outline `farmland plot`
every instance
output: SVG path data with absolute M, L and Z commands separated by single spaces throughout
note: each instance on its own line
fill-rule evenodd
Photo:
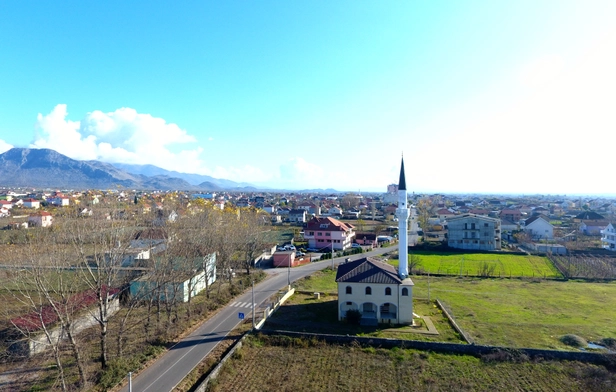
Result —
M 616 257 L 588 254 L 577 254 L 573 255 L 562 256 L 558 255 L 551 255 L 550 258 L 554 264 L 564 276 L 571 278 L 609 279 L 616 279 Z
M 407 349 L 393 349 L 389 350 L 348 346 L 328 345 L 322 342 L 276 337 L 251 337 L 225 367 L 212 387 L 212 391 L 401 391 L 421 390 L 492 391 L 498 390 L 519 391 L 577 391 L 608 390 L 616 381 L 616 376 L 602 367 L 574 362 L 548 362 L 520 360 L 508 362 L 496 362 L 470 356 L 439 354 Z

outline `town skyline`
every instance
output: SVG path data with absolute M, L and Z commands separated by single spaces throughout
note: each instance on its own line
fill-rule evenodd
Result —
M 252 5 L 193 3 L 169 8 L 162 5 L 113 3 L 95 7 L 73 2 L 61 6 L 20 3 L 5 4 L 0 19 L 0 36 L 7 61 L 0 64 L 0 154 L 13 147 L 50 148 L 77 160 L 98 160 L 110 163 L 150 164 L 172 171 L 201 174 L 272 189 L 334 189 L 342 191 L 380 192 L 397 178 L 397 164 L 403 152 L 407 163 L 409 190 L 419 193 L 491 194 L 612 195 L 601 164 L 616 141 L 613 92 L 616 87 L 616 30 L 609 19 L 616 9 L 614 2 L 595 0 L 581 4 L 575 1 L 523 1 L 510 4 L 482 2 L 413 4 L 392 2 L 319 4 L 305 3 Z

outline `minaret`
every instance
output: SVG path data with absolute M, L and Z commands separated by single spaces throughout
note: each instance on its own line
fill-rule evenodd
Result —
M 396 216 L 398 219 L 399 228 L 398 232 L 399 248 L 399 267 L 398 271 L 400 279 L 404 279 L 408 277 L 408 221 L 410 214 L 407 204 L 407 194 L 403 159 L 402 157 L 398 189 L 398 207 L 396 210 Z

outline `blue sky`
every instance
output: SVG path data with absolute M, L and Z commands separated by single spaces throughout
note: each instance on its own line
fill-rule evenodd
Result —
M 615 1 L 359 1 L 225 2 L 63 2 L 5 1 L 0 4 L 0 152 L 13 146 L 51 148 L 76 159 L 97 159 L 109 162 L 148 163 L 172 170 L 204 174 L 271 187 L 380 191 L 397 180 L 400 156 L 404 152 L 408 189 L 418 192 L 592 194 L 616 193 L 606 173 L 616 139 L 616 30 L 612 18 L 616 13 Z

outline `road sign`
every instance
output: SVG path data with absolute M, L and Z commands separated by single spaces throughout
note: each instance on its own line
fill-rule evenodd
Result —
M 241 312 L 238 313 L 238 318 L 243 320 L 245 318 L 245 314 Z

